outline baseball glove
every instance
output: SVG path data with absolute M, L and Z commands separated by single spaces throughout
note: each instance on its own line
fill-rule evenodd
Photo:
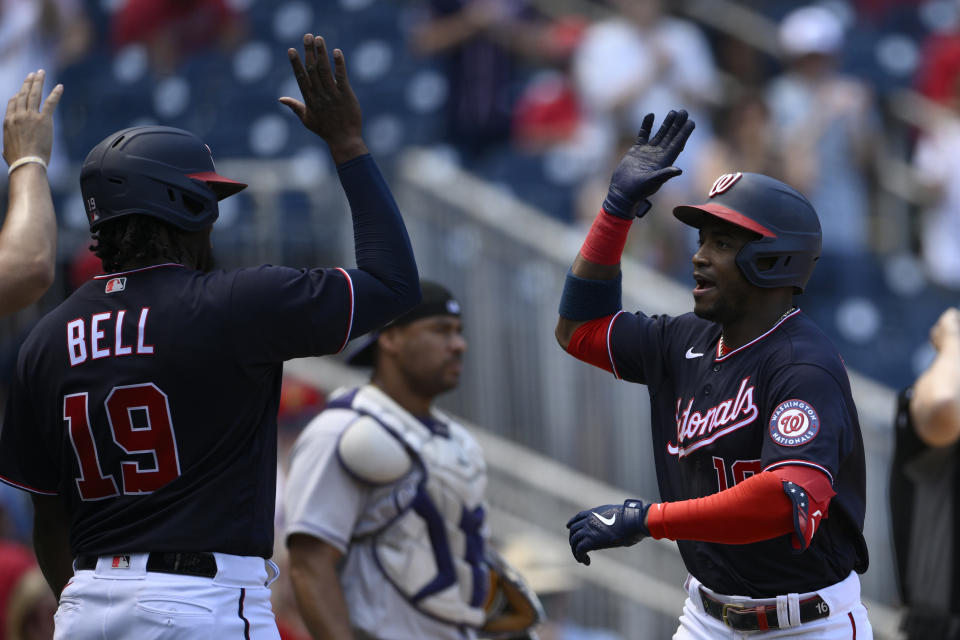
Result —
M 520 574 L 507 563 L 500 554 L 488 546 L 485 552 L 485 559 L 490 569 L 490 587 L 485 605 L 486 619 L 484 626 L 479 630 L 480 637 L 492 640 L 537 640 L 534 628 L 544 620 L 544 613 L 539 599 L 526 583 Z

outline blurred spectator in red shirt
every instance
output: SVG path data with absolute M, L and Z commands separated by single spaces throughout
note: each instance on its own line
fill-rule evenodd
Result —
M 53 637 L 54 625 L 53 618 L 57 605 L 56 601 L 41 573 L 32 552 L 23 545 L 0 541 L 0 640 L 49 640 Z
M 960 75 L 960 30 L 955 29 L 949 32 L 932 34 L 923 44 L 920 66 L 918 70 L 916 84 L 918 90 L 927 97 L 941 104 L 946 104 L 954 99 L 958 75 Z
M 572 57 L 588 24 L 584 19 L 577 16 L 569 16 L 558 19 L 543 29 L 540 44 L 542 57 L 547 66 L 533 75 L 527 83 L 517 101 L 513 115 L 513 137 L 518 146 L 526 150 L 539 151 L 572 140 L 581 122 L 581 111 L 579 101 L 572 77 Z
M 225 0 L 126 0 L 114 15 L 111 31 L 111 42 L 116 49 L 135 42 L 142 42 L 147 46 L 152 66 L 158 73 L 163 74 L 174 71 L 182 58 L 212 45 L 230 49 L 240 41 L 243 35 L 242 17 L 228 6 Z

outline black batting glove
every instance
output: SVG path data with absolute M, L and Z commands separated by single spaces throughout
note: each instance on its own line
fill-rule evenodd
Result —
M 668 180 L 681 174 L 681 170 L 673 165 L 695 126 L 685 110 L 668 113 L 655 136 L 649 140 L 654 118 L 652 113 L 645 116 L 635 142 L 620 162 L 612 177 L 603 208 L 607 213 L 629 220 L 643 216 L 651 206 L 647 200 Z
M 565 524 L 569 530 L 569 540 L 573 555 L 577 561 L 585 565 L 591 564 L 588 552 L 600 549 L 630 546 L 651 535 L 644 522 L 646 514 L 650 506 L 637 499 L 628 499 L 621 505 L 604 505 L 579 512 Z

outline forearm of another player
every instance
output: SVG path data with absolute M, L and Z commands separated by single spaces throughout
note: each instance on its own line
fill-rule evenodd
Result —
M 72 557 L 69 540 L 69 518 L 59 496 L 48 496 L 32 495 L 34 510 L 34 520 L 33 543 L 39 566 L 47 582 L 57 599 L 73 574 Z
M 920 377 L 914 385 L 914 394 L 911 400 L 910 409 L 917 434 L 930 447 L 945 447 L 954 444 L 960 437 L 960 336 L 952 335 L 944 339 L 937 356 L 933 363 Z
M 335 547 L 309 535 L 293 533 L 287 541 L 290 558 L 290 573 L 295 595 L 302 618 L 314 640 L 352 640 L 352 635 L 347 604 L 339 580 L 336 567 L 342 555 Z
M 32 163 L 20 167 L 10 175 L 8 208 L 6 220 L 0 233 L 0 314 L 12 313 L 33 303 L 49 288 L 53 281 L 56 250 L 56 223 L 50 189 L 45 170 L 41 165 Z

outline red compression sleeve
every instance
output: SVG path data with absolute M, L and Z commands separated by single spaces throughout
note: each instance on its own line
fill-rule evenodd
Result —
M 655 504 L 648 510 L 647 525 L 652 537 L 676 540 L 693 540 L 729 544 L 745 544 L 774 538 L 794 532 L 793 504 L 784 491 L 782 479 L 771 472 L 761 472 L 739 483 L 733 487 L 706 497 L 688 500 Z
M 614 265 L 620 262 L 632 220 L 625 219 L 612 215 L 601 209 L 591 227 L 580 251 L 580 255 L 589 262 L 601 265 Z
M 588 321 L 579 326 L 574 332 L 567 347 L 567 352 L 575 357 L 596 367 L 604 369 L 613 373 L 607 339 L 610 326 L 615 315 L 611 315 Z

